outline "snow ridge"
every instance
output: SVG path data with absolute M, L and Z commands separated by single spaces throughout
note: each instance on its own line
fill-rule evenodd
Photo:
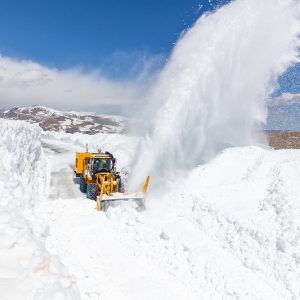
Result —
M 204 233 L 217 242 L 219 246 L 227 250 L 240 260 L 243 266 L 271 285 L 276 292 L 276 298 L 295 299 L 300 296 L 299 268 L 300 233 L 299 226 L 300 210 L 298 196 L 300 191 L 298 182 L 300 167 L 299 154 L 295 151 L 279 151 L 273 152 L 253 147 L 251 148 L 229 149 L 216 159 L 213 166 L 204 170 L 200 168 L 192 173 L 189 180 L 196 176 L 201 182 L 206 177 L 206 184 L 200 184 L 199 188 L 203 191 L 201 196 L 197 196 L 196 191 L 186 196 L 186 201 L 189 196 L 193 199 L 192 210 L 193 218 Z M 209 181 L 213 176 L 216 166 L 223 175 L 214 178 L 215 183 Z M 225 171 L 222 167 L 222 160 L 236 171 L 229 170 Z M 220 185 L 226 181 L 225 177 L 229 177 L 233 181 L 227 185 Z M 211 187 L 219 185 L 219 192 L 212 192 Z M 243 175 L 239 178 L 236 174 Z M 244 190 L 244 194 L 239 192 Z
M 1 193 L 0 206 L 0 275 L 1 299 L 78 299 L 78 292 L 73 279 L 55 256 L 50 256 L 45 247 L 45 239 L 48 233 L 48 226 L 35 215 L 34 208 L 38 201 L 42 201 L 46 194 L 47 183 L 46 172 L 47 168 L 41 146 L 40 137 L 41 131 L 37 125 L 30 125 L 24 122 L 0 120 L 0 189 Z

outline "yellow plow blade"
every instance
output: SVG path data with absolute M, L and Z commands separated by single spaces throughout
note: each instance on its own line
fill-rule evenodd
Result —
M 115 193 L 110 196 L 103 195 L 103 191 L 101 188 L 100 194 L 97 198 L 97 211 L 102 211 L 100 210 L 106 211 L 109 205 L 114 202 L 121 201 L 135 201 L 138 205 L 139 207 L 143 209 L 144 207 L 144 202 L 146 197 L 146 193 L 149 185 L 150 177 L 151 176 L 147 176 L 146 180 L 143 185 L 140 191 L 139 191 L 135 193 Z

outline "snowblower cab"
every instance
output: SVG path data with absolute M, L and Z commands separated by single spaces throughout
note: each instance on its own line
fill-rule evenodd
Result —
M 134 200 L 140 207 L 144 207 L 144 200 L 149 181 L 149 177 L 147 178 L 145 183 L 140 192 L 132 194 L 124 193 L 119 172 L 116 171 L 116 160 L 112 154 L 108 152 L 102 152 L 100 151 L 96 153 L 84 152 L 76 152 L 75 175 L 80 178 L 79 180 L 81 192 L 86 193 L 88 199 L 97 200 L 97 210 L 106 210 L 110 203 L 123 200 Z
M 84 152 L 77 152 L 76 155 L 75 173 L 77 177 L 80 177 L 80 190 L 87 193 L 88 198 L 96 200 L 97 195 L 99 194 L 99 190 L 97 193 L 98 182 L 101 186 L 102 182 L 106 185 L 105 193 L 109 195 L 114 192 L 121 192 L 121 179 L 119 174 L 116 170 L 115 164 L 116 160 L 112 154 L 108 152 L 100 152 L 96 153 Z
M 93 158 L 91 161 L 91 165 L 92 173 L 95 174 L 103 172 L 107 172 L 111 173 L 114 169 L 115 159 L 112 157 L 102 157 L 98 158 Z

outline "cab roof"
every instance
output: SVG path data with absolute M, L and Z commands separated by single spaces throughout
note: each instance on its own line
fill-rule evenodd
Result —
M 92 158 L 113 158 L 113 155 L 112 154 L 104 153 L 92 153 Z

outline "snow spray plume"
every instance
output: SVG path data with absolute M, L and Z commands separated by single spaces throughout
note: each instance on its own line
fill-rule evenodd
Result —
M 176 171 L 189 169 L 210 158 L 225 145 L 243 146 L 254 143 L 255 127 L 266 120 L 265 97 L 274 89 L 276 78 L 298 60 L 298 54 L 300 21 L 299 20 L 299 2 L 292 0 L 237 0 L 221 8 L 212 14 L 208 14 L 200 18 L 192 28 L 184 34 L 177 44 L 168 63 L 162 72 L 149 97 L 149 106 L 144 116 L 150 125 L 138 151 L 138 158 L 131 174 L 138 174 L 138 178 L 132 178 L 131 183 L 132 190 L 138 186 L 140 180 L 150 174 L 155 181 L 165 179 Z M 158 186 L 154 181 L 151 186 Z

